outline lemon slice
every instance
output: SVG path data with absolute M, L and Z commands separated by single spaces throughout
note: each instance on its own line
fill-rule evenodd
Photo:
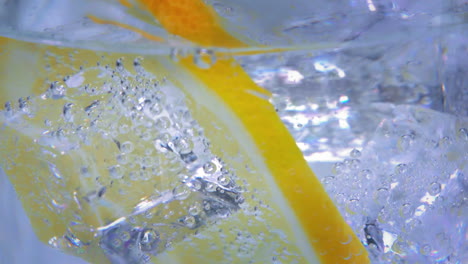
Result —
M 200 123 L 209 126 L 210 119 L 223 120 L 223 128 L 221 134 L 214 137 L 221 142 L 228 140 L 222 138 L 229 132 L 228 137 L 239 144 L 235 149 L 250 160 L 263 179 L 254 179 L 250 177 L 249 182 L 258 181 L 259 187 L 271 194 L 267 199 L 275 204 L 275 211 L 288 222 L 289 230 L 289 236 L 302 254 L 307 263 L 366 263 L 368 260 L 364 249 L 357 238 L 341 217 L 317 179 L 304 160 L 294 141 L 278 117 L 273 106 L 259 94 L 267 95 L 268 93 L 259 89 L 249 78 L 238 65 L 233 65 L 231 60 L 220 60 L 208 70 L 197 68 L 191 61 L 186 59 L 181 62 L 188 71 L 185 76 L 181 70 L 177 69 L 178 80 L 185 80 L 186 85 L 181 84 L 194 98 L 198 105 L 215 115 L 208 120 L 201 118 L 209 115 L 200 111 Z M 193 254 L 185 249 L 174 254 L 178 258 L 186 252 L 186 259 L 180 263 L 185 263 Z M 164 63 L 170 64 L 168 60 Z

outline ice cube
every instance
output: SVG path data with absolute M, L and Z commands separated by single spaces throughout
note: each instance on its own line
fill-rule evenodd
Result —
M 351 157 L 340 163 L 340 170 L 335 170 L 335 177 L 342 180 L 334 181 L 333 195 L 341 211 L 372 252 L 378 252 L 373 256 L 376 263 L 406 260 L 410 263 L 437 263 L 450 260 L 450 264 L 467 259 L 466 231 L 467 232 L 466 220 L 468 216 L 466 176 L 468 172 L 468 142 L 465 133 L 468 123 L 468 118 L 451 115 L 420 107 L 403 105 L 392 107 L 392 117 L 383 119 L 371 139 L 362 150 L 360 157 Z M 359 159 L 359 166 L 352 166 L 352 159 Z

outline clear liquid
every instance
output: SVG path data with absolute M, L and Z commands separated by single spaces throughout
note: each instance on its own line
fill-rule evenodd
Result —
M 236 57 L 257 84 L 273 92 L 272 103 L 278 108 L 278 113 L 295 138 L 297 143 L 347 220 L 369 249 L 376 263 L 391 263 L 397 261 L 432 263 L 462 263 L 467 258 L 465 237 L 467 212 L 464 195 L 466 191 L 467 131 L 466 47 L 462 32 L 466 25 L 450 27 L 446 32 L 422 30 L 415 18 L 411 38 L 376 30 L 358 37 L 356 42 L 339 42 L 324 38 L 330 45 L 326 50 L 308 47 L 291 52 Z M 79 75 L 90 74 L 93 78 L 102 74 L 116 82 L 121 80 L 121 74 L 128 69 L 148 79 L 143 71 L 138 73 L 138 67 L 131 69 L 136 56 L 130 55 L 125 60 L 123 69 L 114 59 L 108 66 L 89 62 L 84 71 L 69 65 L 67 77 L 55 72 L 44 89 L 44 98 L 33 98 L 6 106 L 2 112 L 6 119 L 20 116 L 33 119 L 41 116 L 41 128 L 47 132 L 42 143 L 64 152 L 71 151 L 79 141 L 98 135 L 106 134 L 112 137 L 125 135 L 139 127 L 137 140 L 141 145 L 147 139 L 156 139 L 154 152 L 165 153 L 162 161 L 175 167 L 195 163 L 190 169 L 202 168 L 204 177 L 213 181 L 193 182 L 182 175 L 173 175 L 174 182 L 158 183 L 161 190 L 172 190 L 169 199 L 186 201 L 187 190 L 176 185 L 180 179 L 189 182 L 191 190 L 202 188 L 215 193 L 233 187 L 231 199 L 223 195 L 212 196 L 214 200 L 208 207 L 203 199 L 193 198 L 192 205 L 182 216 L 168 209 L 164 219 L 177 218 L 190 229 L 198 227 L 197 212 L 202 211 L 216 219 L 226 217 L 236 210 L 243 198 L 235 195 L 235 184 L 219 175 L 222 167 L 208 162 L 217 161 L 210 153 L 193 151 L 203 149 L 202 135 L 194 136 L 198 131 L 186 131 L 191 120 L 184 116 L 186 109 L 172 108 L 177 102 L 159 103 L 159 96 L 174 98 L 178 96 L 167 96 L 168 90 L 155 95 L 133 89 L 132 98 L 122 105 L 117 104 L 121 96 L 102 99 L 102 95 L 113 88 L 103 83 L 87 87 Z M 149 251 L 161 251 L 163 244 L 154 245 L 152 240 L 159 235 L 148 229 L 137 230 L 133 233 L 123 224 L 118 237 L 115 230 L 104 236 L 105 248 L 120 248 L 125 241 L 138 240 Z M 126 172 L 127 157 L 136 149 L 145 149 L 129 140 L 115 141 L 121 153 L 116 152 L 115 163 L 105 167 L 111 179 L 121 179 Z M 102 49 L 102 43 L 61 40 L 29 32 L 21 34 L 11 31 L 7 35 L 42 43 Z M 175 47 L 163 46 L 153 47 L 142 45 L 103 46 L 119 52 L 155 53 L 170 57 Z M 50 101 L 66 99 L 72 94 L 94 97 L 88 101 L 73 100 L 56 108 L 50 107 Z M 65 241 L 50 240 L 51 245 L 72 247 L 81 244 L 70 234 Z M 159 128 L 170 130 L 168 134 L 153 135 L 151 129 L 145 129 L 145 120 L 152 120 Z M 127 121 L 115 122 L 116 113 L 106 108 L 110 104 L 119 106 Z M 104 184 L 97 182 L 95 193 L 89 195 L 88 199 L 98 199 L 105 194 Z M 128 182 L 149 179 L 145 173 L 128 174 Z M 61 211 L 64 203 L 60 199 L 73 199 L 64 195 L 54 200 L 54 210 Z M 61 173 L 55 166 L 50 166 L 56 184 L 60 184 Z M 147 167 L 155 161 L 138 160 L 139 168 Z M 218 205 L 220 197 L 229 200 L 231 207 Z M 152 217 L 151 213 L 138 214 L 139 222 Z M 89 176 L 90 168 L 80 167 L 83 178 Z M 191 46 L 178 47 L 188 53 L 195 51 Z M 304 20 L 298 30 L 311 29 Z M 157 201 L 149 199 L 147 203 L 155 205 Z M 3 199 L 8 202 L 13 199 L 11 195 Z M 171 165 L 173 159 L 179 160 Z

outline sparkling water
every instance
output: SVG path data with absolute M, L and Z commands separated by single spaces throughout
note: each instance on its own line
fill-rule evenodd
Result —
M 466 83 L 468 55 L 466 37 L 466 5 L 459 1 L 349 1 L 352 6 L 364 6 L 371 15 L 343 14 L 338 7 L 320 4 L 303 11 L 315 14 L 283 22 L 282 33 L 295 41 L 332 43 L 326 48 L 236 57 L 255 82 L 273 93 L 271 100 L 283 121 L 296 139 L 297 144 L 348 222 L 366 246 L 374 263 L 465 263 L 468 259 L 467 229 L 468 209 L 468 88 Z M 10 159 L 27 147 L 35 151 L 46 161 L 50 187 L 60 190 L 70 173 L 88 185 L 86 193 L 54 192 L 53 196 L 43 191 L 40 198 L 56 214 L 66 214 L 70 204 L 88 203 L 94 206 L 106 205 L 106 195 L 141 198 L 128 212 L 96 230 L 102 248 L 113 262 L 143 263 L 184 239 L 200 239 L 198 232 L 243 210 L 259 218 L 256 206 L 244 203 L 243 192 L 248 188 L 230 167 L 211 152 L 203 130 L 191 116 L 186 99 L 164 76 L 154 76 L 141 66 L 141 57 L 133 55 L 117 58 L 111 53 L 102 52 L 77 68 L 80 50 L 68 54 L 72 62 L 66 63 L 57 55 L 45 54 L 48 65 L 41 65 L 48 77 L 38 97 L 20 97 L 6 103 L 0 113 L 2 128 L 18 131 L 18 135 L 0 133 L 0 142 L 11 142 L 20 139 L 36 139 L 22 142 L 12 154 L 1 147 L 1 167 L 24 166 L 33 174 L 36 168 L 28 164 L 16 164 Z M 56 255 L 36 242 L 30 225 L 4 173 L 0 176 L 1 200 L 0 248 L 0 262 L 11 263 L 53 262 L 80 263 L 78 259 Z M 162 53 L 173 59 L 192 50 L 163 48 L 156 51 L 145 44 L 133 46 L 136 36 L 116 31 L 97 44 L 89 41 L 94 34 L 112 31 L 106 28 L 78 32 L 79 23 L 47 31 L 37 40 L 37 31 L 63 22 L 52 20 L 45 25 L 24 22 L 18 25 L 26 33 L 22 35 L 13 30 L 17 25 L 3 24 L 3 35 L 45 43 L 121 51 L 136 50 L 140 53 Z M 60 156 L 73 154 L 90 147 L 108 150 L 104 170 L 91 166 L 93 162 L 84 158 L 73 168 L 64 168 Z M 78 217 L 65 235 L 50 238 L 49 245 L 56 248 L 78 250 L 87 244 L 73 234 L 73 229 L 85 228 Z M 219 0 L 214 7 L 228 19 L 234 21 L 243 17 L 238 6 L 249 5 L 242 0 L 235 6 Z M 129 194 L 132 184 L 146 181 L 155 194 L 148 197 L 145 191 Z M 248 258 L 254 245 L 245 242 L 235 249 Z M 270 26 L 265 22 L 248 29 L 255 36 Z M 276 38 L 272 35 L 261 42 L 280 44 L 287 38 Z M 279 239 L 280 235 L 263 234 L 251 239 Z M 117 39 L 131 48 L 113 47 L 109 43 Z M 274 263 L 288 254 L 280 253 L 272 258 Z M 165 177 L 161 177 L 161 167 L 167 168 Z M 53 69 L 59 62 L 62 72 Z M 174 230 L 178 230 L 172 238 L 167 237 Z M 311 12 L 322 8 L 323 14 Z M 251 237 L 239 231 L 241 237 Z

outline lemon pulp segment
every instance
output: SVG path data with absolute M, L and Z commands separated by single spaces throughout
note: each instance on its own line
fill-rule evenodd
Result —
M 158 20 L 165 29 L 172 34 L 173 34 L 207 47 L 215 46 L 231 48 L 248 46 L 231 35 L 225 29 L 220 26 L 220 19 L 216 14 L 215 10 L 209 5 L 200 0 L 180 0 L 176 1 L 168 0 L 139 0 L 143 6 L 147 8 Z

